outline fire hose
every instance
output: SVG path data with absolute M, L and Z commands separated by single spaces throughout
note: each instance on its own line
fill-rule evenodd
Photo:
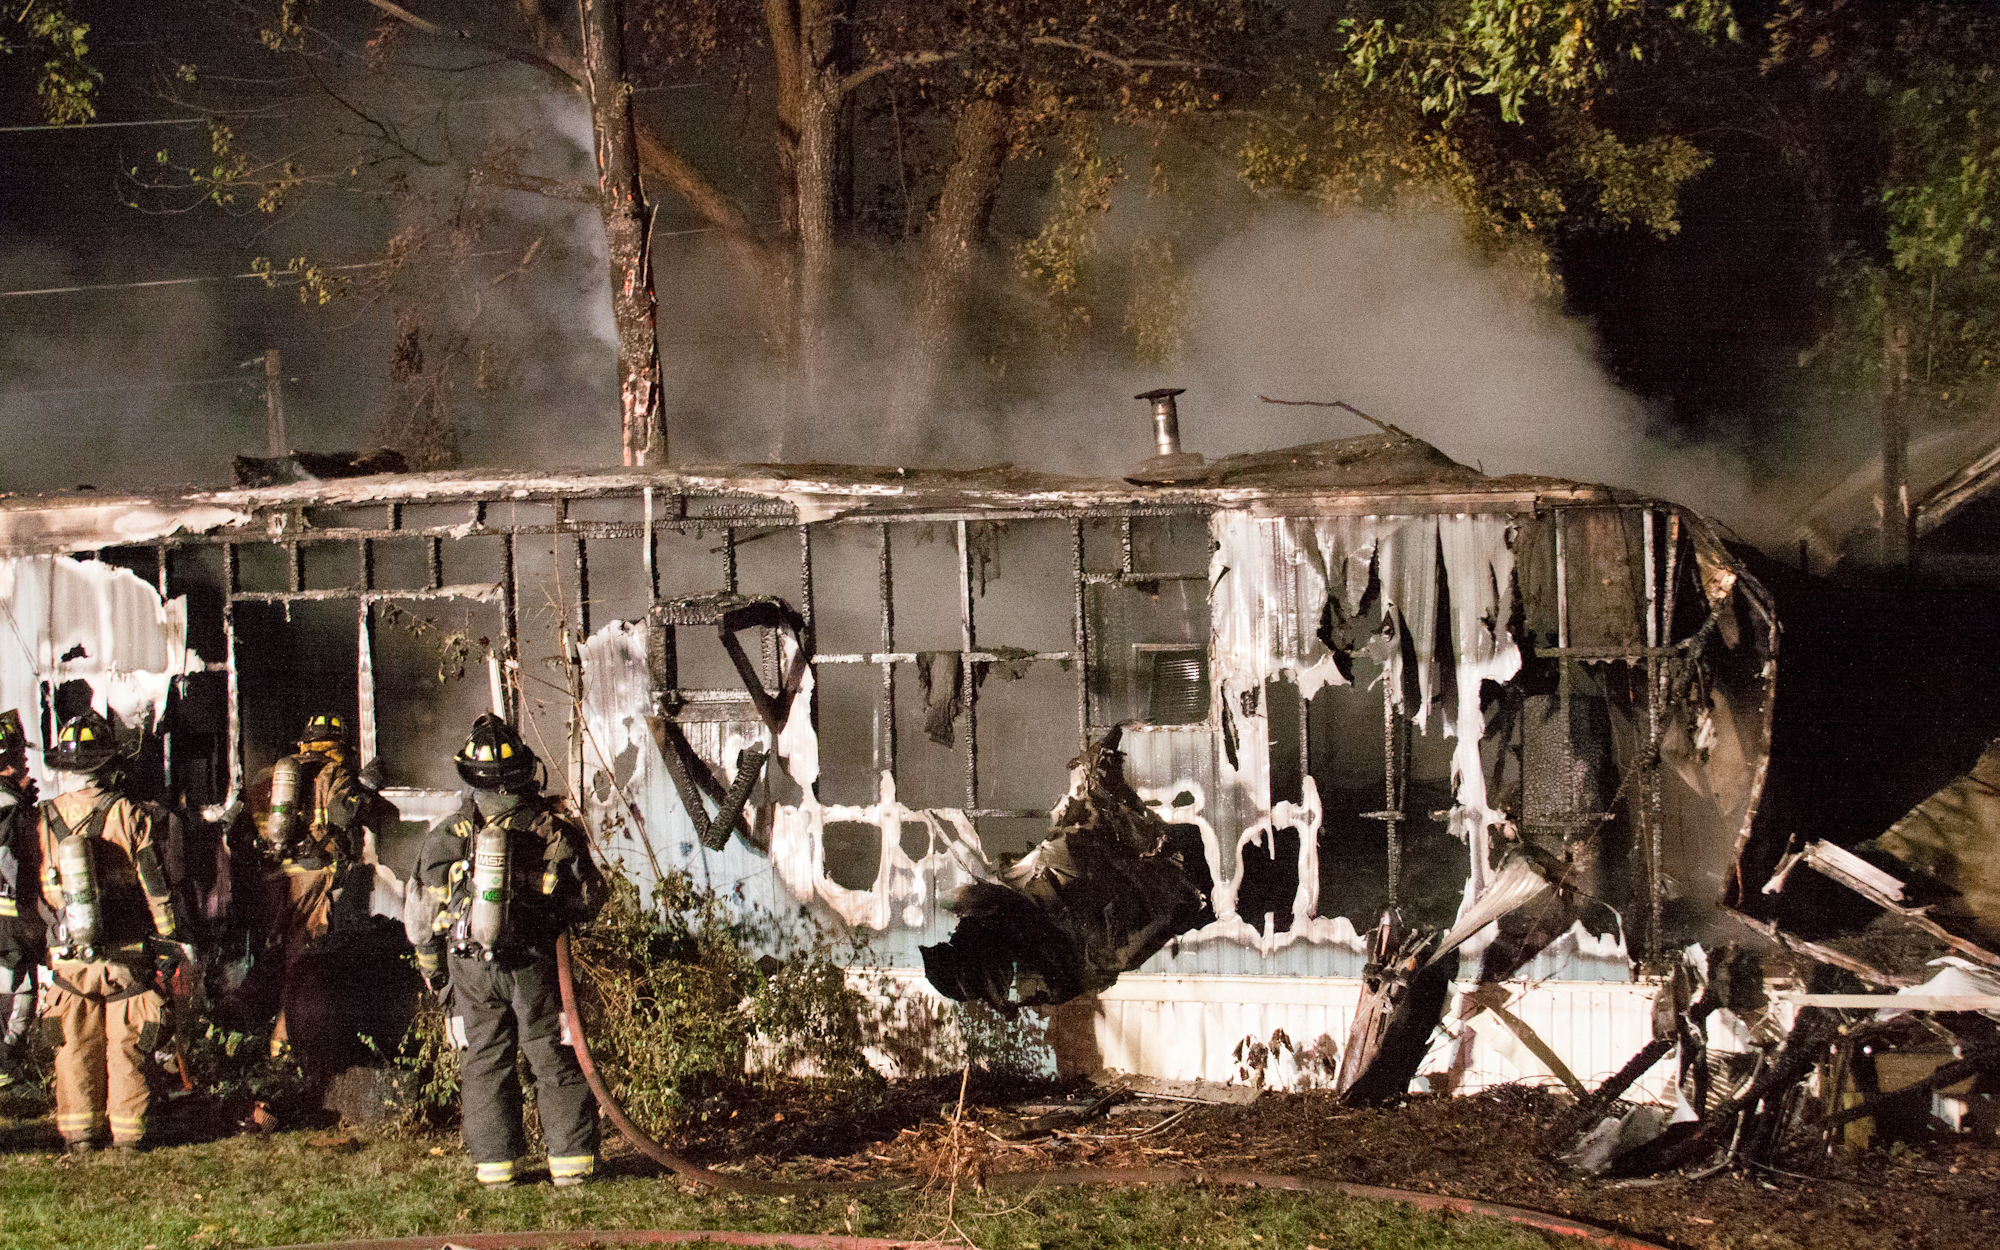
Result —
M 1552 1213 L 1467 1198 L 1319 1178 L 1193 1167 L 1133 1168 L 1086 1167 L 1003 1173 L 986 1177 L 987 1188 L 1012 1190 L 1071 1185 L 1203 1184 L 1322 1193 L 1492 1218 L 1620 1250 L 1670 1250 L 1664 1245 Z M 629 1118 L 605 1085 L 591 1055 L 576 998 L 568 935 L 558 936 L 556 958 L 560 998 L 579 1065 L 602 1110 L 633 1149 L 687 1181 L 733 1193 L 762 1196 L 796 1196 L 888 1190 L 903 1183 L 889 1180 L 834 1182 L 786 1182 L 722 1173 L 693 1163 L 664 1147 Z M 548 1244 L 546 1234 L 498 1234 L 476 1242 L 460 1237 L 460 1244 L 491 1250 L 522 1250 Z M 338 1243 L 348 1250 L 418 1250 L 431 1244 L 421 1238 L 391 1241 Z M 742 1240 L 745 1234 L 707 1235 L 736 1244 L 803 1245 L 796 1239 L 775 1236 L 754 1243 Z M 847 1239 L 847 1245 L 920 1245 Z M 828 1237 L 814 1243 L 831 1248 L 842 1239 Z M 634 1233 L 631 1240 L 636 1244 L 648 1238 Z M 660 1241 L 681 1235 L 660 1235 Z

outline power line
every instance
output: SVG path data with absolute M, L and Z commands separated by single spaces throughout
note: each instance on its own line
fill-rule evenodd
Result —
M 50 396 L 168 390 L 234 383 L 262 387 L 268 382 L 265 374 L 254 374 L 147 384 L 135 383 L 118 385 L 0 392 L 0 399 L 11 399 Z M 295 375 L 282 378 L 285 383 L 297 382 L 314 375 Z
M 0 133 L 20 133 L 111 128 L 135 128 L 208 124 L 212 119 L 204 117 L 96 122 L 0 126 Z M 468 105 L 499 103 L 513 100 L 534 98 L 552 93 L 532 92 L 469 99 L 443 100 L 441 104 L 454 107 Z M 691 89 L 709 86 L 708 81 L 694 81 L 632 88 L 632 94 Z M 278 114 L 279 118 L 289 118 L 289 114 Z
M 133 120 L 124 121 L 0 126 L 0 133 L 15 133 L 49 131 L 64 131 L 105 128 L 151 127 L 207 124 L 210 119 L 203 117 L 194 118 Z
M 255 278 L 272 279 L 299 276 L 290 270 L 269 270 L 221 275 L 147 280 L 118 283 L 88 284 L 62 287 L 0 291 L 0 298 L 35 296 L 149 288 Z M 321 267 L 326 272 L 341 272 L 383 267 L 391 263 L 385 260 Z M 468 254 L 467 260 L 514 254 L 510 249 Z
M 120 283 L 94 284 L 52 288 L 30 289 L 0 292 L 0 298 L 34 296 L 159 287 L 222 281 L 241 278 L 266 277 L 263 273 L 252 272 L 239 274 L 151 280 Z M 341 269 L 358 268 L 370 266 L 340 266 Z

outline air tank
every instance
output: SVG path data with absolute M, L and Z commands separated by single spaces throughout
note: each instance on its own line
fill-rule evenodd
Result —
M 102 937 L 102 917 L 90 836 L 73 834 L 61 840 L 57 848 L 57 863 L 63 903 L 63 924 L 65 939 L 70 946 L 88 952 Z
M 268 846 L 275 855 L 282 856 L 295 838 L 297 822 L 296 806 L 301 785 L 301 774 L 297 758 L 287 756 L 277 761 L 272 770 L 270 808 L 263 833 Z
M 509 838 L 506 829 L 490 824 L 475 835 L 472 875 L 472 899 L 467 921 L 467 937 L 491 958 L 503 935 L 509 893 Z

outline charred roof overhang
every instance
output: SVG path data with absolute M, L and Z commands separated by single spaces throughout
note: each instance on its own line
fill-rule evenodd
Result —
M 484 518 L 415 530 L 402 529 L 393 511 L 401 506 L 540 502 L 645 496 L 667 502 L 659 522 L 792 524 L 830 521 L 1013 519 L 1241 509 L 1263 515 L 1414 515 L 1483 512 L 1531 512 L 1560 503 L 1636 502 L 1637 497 L 1604 487 L 1539 476 L 1488 477 L 1454 462 L 1419 440 L 1384 435 L 1331 441 L 1213 461 L 1200 481 L 1161 486 L 1039 473 L 1005 466 L 971 470 L 795 465 L 494 472 L 473 470 L 373 476 L 155 496 L 23 495 L 0 501 L 0 555 L 45 554 L 149 543 L 362 538 L 391 533 L 451 537 L 483 532 Z M 313 511 L 373 507 L 392 509 L 388 525 L 320 524 Z M 623 534 L 625 522 L 564 522 L 565 532 Z

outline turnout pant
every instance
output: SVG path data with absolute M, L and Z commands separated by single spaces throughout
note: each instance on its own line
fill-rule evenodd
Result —
M 289 1019 L 301 988 L 297 983 L 297 967 L 311 943 L 325 936 L 329 930 L 337 870 L 331 866 L 313 869 L 288 863 L 268 881 L 272 906 L 269 931 L 282 945 L 282 977 L 278 1011 L 271 1038 L 271 1051 L 274 1056 L 286 1053 L 290 1046 Z
M 594 1169 L 598 1140 L 597 1107 L 563 1028 L 553 956 L 488 962 L 454 955 L 449 958 L 450 1006 L 454 1032 L 462 1037 L 461 1068 L 463 1133 L 481 1183 L 512 1182 L 517 1159 L 524 1153 L 523 1095 L 516 1068 L 516 1048 L 525 1057 L 535 1082 L 538 1110 L 553 1177 L 588 1176 Z
M 151 977 L 114 962 L 57 960 L 54 966 L 56 981 L 42 1006 L 43 1019 L 52 1041 L 58 1044 L 54 1067 L 57 1127 L 65 1142 L 87 1142 L 101 1137 L 108 1123 L 113 1143 L 135 1145 L 144 1138 L 150 1095 L 147 1073 L 152 1051 L 160 1039 L 165 1001 L 151 986 Z
M 30 1026 L 35 1017 L 37 964 L 24 958 L 15 964 L 0 956 L 0 1088 L 10 1084 L 17 1078 Z

